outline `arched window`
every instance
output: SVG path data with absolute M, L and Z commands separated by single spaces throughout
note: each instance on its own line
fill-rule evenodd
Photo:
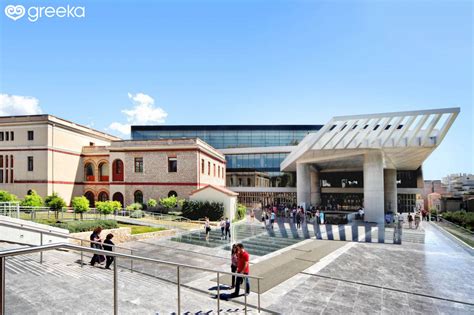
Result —
M 98 201 L 105 201 L 109 200 L 109 197 L 107 192 L 100 192 L 98 196 Z
M 143 204 L 143 194 L 140 190 L 136 190 L 138 191 L 135 191 L 134 196 L 134 202 L 137 203 Z
M 112 178 L 113 181 L 123 181 L 124 179 L 124 167 L 123 162 L 119 159 L 115 160 L 114 159 L 112 166 L 113 171 Z
M 99 164 L 99 181 L 109 181 L 109 170 L 108 163 L 104 162 L 103 162 Z
M 172 191 L 174 190 L 170 191 L 169 190 L 168 197 L 174 196 L 177 197 L 178 196 L 176 192 L 177 191 Z
M 85 181 L 95 181 L 94 174 L 94 168 L 92 163 L 86 163 L 84 167 Z
M 113 201 L 118 201 L 120 202 L 122 207 L 124 206 L 124 198 L 122 193 L 118 192 L 117 192 L 115 193 L 114 193 L 113 197 Z
M 88 199 L 89 203 L 89 206 L 93 208 L 95 207 L 95 197 L 93 192 L 89 191 L 84 194 L 84 196 Z

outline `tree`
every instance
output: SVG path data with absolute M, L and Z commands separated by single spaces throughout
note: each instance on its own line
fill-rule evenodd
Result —
M 150 198 L 148 201 L 147 206 L 151 208 L 156 207 L 158 203 L 157 202 L 155 199 Z
M 0 202 L 7 202 L 18 201 L 18 199 L 16 195 L 12 194 L 7 191 L 0 190 Z
M 170 209 L 176 207 L 177 203 L 177 197 L 173 195 L 172 196 L 160 199 L 160 204 L 164 207 L 168 209 Z
M 121 203 L 118 201 L 107 201 L 101 202 L 99 201 L 95 203 L 96 207 L 96 208 L 101 214 L 106 215 L 114 213 L 115 211 L 120 209 L 121 207 Z
M 60 211 L 65 207 L 66 207 L 66 202 L 55 192 L 53 192 L 53 194 L 46 197 L 44 202 L 47 207 L 48 207 L 55 212 L 55 218 L 57 221 L 59 212 Z
M 90 208 L 89 207 L 89 201 L 85 196 L 82 196 L 78 197 L 74 197 L 72 200 L 72 205 L 75 213 L 80 213 L 80 217 L 82 221 L 83 218 L 83 214 L 84 212 L 88 212 Z
M 42 207 L 44 204 L 43 200 L 41 196 L 37 194 L 35 190 L 32 190 L 30 194 L 26 195 L 25 196 L 23 201 L 21 201 L 20 205 L 24 207 Z

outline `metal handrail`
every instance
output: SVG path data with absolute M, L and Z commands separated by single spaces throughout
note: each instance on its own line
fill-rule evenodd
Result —
M 21 228 L 22 230 L 39 233 L 40 235 L 40 245 L 44 245 L 43 242 L 43 234 L 55 236 L 80 241 L 81 246 L 83 246 L 83 242 L 88 242 L 92 244 L 98 244 L 103 245 L 103 243 L 80 238 L 71 236 L 67 234 L 64 234 L 50 230 L 45 230 L 37 228 L 26 226 L 24 224 L 12 222 L 4 222 L 0 221 L 0 226 L 4 226 L 16 228 Z M 106 244 L 114 248 L 128 250 L 133 256 L 133 249 L 126 247 L 115 245 Z M 83 260 L 83 253 L 81 250 L 81 267 L 84 265 Z M 130 268 L 133 273 L 133 262 L 132 260 Z M 40 263 L 42 263 L 42 253 L 40 256 Z
M 65 249 L 90 252 L 96 254 L 111 256 L 115 257 L 114 262 L 114 314 L 118 314 L 118 282 L 117 261 L 119 257 L 128 259 L 167 265 L 172 266 L 177 268 L 177 279 L 178 299 L 177 304 L 178 314 L 181 314 L 180 268 L 186 268 L 208 272 L 217 273 L 217 286 L 218 290 L 217 301 L 218 313 L 220 313 L 220 275 L 222 274 L 244 278 L 253 279 L 257 280 L 258 286 L 258 312 L 260 312 L 260 282 L 263 278 L 261 277 L 223 271 L 183 264 L 160 260 L 157 259 L 102 250 L 65 243 L 50 244 L 32 247 L 6 250 L 0 252 L 0 306 L 0 315 L 5 315 L 5 273 L 6 257 L 16 256 L 34 253 L 42 253 L 46 251 L 58 249 Z M 245 313 L 247 313 L 247 299 L 245 294 Z

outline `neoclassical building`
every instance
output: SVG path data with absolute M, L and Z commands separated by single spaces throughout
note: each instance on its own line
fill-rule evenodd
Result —
M 33 189 L 43 196 L 56 192 L 69 203 L 72 197 L 85 195 L 89 200 L 92 207 L 97 200 L 118 200 L 124 205 L 136 202 L 145 202 L 151 198 L 156 199 L 172 195 L 187 199 L 192 191 L 208 185 L 225 187 L 225 157 L 206 143 L 196 138 L 162 140 L 154 141 L 126 141 L 99 131 L 50 115 L 35 115 L 33 116 L 22 116 L 0 117 L 0 190 L 6 190 L 22 197 Z

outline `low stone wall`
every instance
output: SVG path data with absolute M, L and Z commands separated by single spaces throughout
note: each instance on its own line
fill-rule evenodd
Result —
M 101 234 L 100 235 L 102 240 L 105 240 L 106 235 L 110 233 L 114 234 L 113 242 L 116 244 L 123 243 L 129 241 L 131 233 L 131 228 L 127 227 L 123 227 L 119 228 L 102 230 Z M 92 231 L 87 232 L 71 233 L 70 236 L 78 238 L 89 241 Z M 80 241 L 78 240 L 72 240 L 71 238 L 70 242 L 76 244 L 80 245 Z M 87 246 L 89 245 L 88 243 Z
M 176 234 L 176 230 L 166 230 L 147 233 L 136 234 L 132 235 L 131 232 L 131 228 L 127 227 L 122 227 L 120 228 L 103 230 L 100 235 L 102 240 L 105 240 L 106 235 L 110 233 L 114 234 L 113 243 L 118 244 L 123 243 L 131 241 L 135 241 L 153 238 L 155 239 L 167 237 L 172 236 Z M 70 236 L 78 238 L 85 240 L 89 240 L 89 238 L 92 232 L 90 230 L 89 232 L 71 233 Z M 80 245 L 80 240 L 70 240 L 70 242 L 76 244 Z M 83 243 L 84 246 L 88 246 L 90 244 Z
M 162 230 L 164 231 L 159 231 L 153 232 L 130 235 L 130 241 L 135 241 L 148 239 L 152 238 L 157 239 L 166 237 L 173 236 L 176 234 L 176 230 Z

